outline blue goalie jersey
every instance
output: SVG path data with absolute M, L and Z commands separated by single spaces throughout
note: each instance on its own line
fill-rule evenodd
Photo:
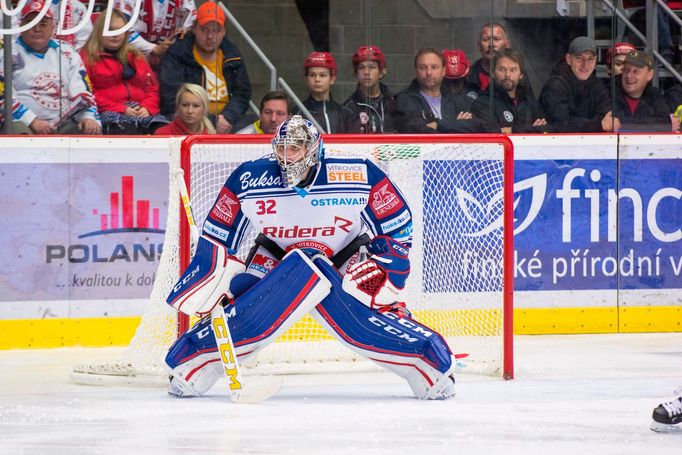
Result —
M 304 189 L 286 187 L 283 183 L 279 166 L 273 155 L 243 163 L 228 177 L 203 225 L 203 233 L 223 243 L 230 254 L 235 254 L 250 226 L 270 239 L 286 252 L 295 249 L 318 250 L 330 258 L 358 236 L 368 231 L 375 235 L 388 235 L 410 248 L 412 238 L 412 216 L 406 200 L 388 176 L 371 161 L 360 158 L 323 158 L 312 172 L 316 173 L 311 184 Z

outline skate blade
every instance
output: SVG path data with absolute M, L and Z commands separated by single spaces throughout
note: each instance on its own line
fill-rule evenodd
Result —
M 682 433 L 682 424 L 665 424 L 654 421 L 650 424 L 650 430 L 661 433 Z
M 249 378 L 249 379 L 241 390 L 232 393 L 231 396 L 232 401 L 236 403 L 249 404 L 259 403 L 270 398 L 279 392 L 282 386 L 282 379 L 277 377 L 263 377 L 255 378 Z

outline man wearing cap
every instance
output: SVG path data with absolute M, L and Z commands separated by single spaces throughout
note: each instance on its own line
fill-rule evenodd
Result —
M 159 75 L 162 114 L 169 116 L 175 112 L 175 96 L 182 83 L 194 83 L 205 88 L 209 96 L 209 114 L 215 125 L 217 133 L 224 134 L 233 132 L 234 127 L 247 109 L 251 94 L 251 84 L 240 51 L 225 35 L 225 13 L 217 3 L 206 2 L 197 9 L 197 19 L 190 33 L 175 41 L 161 59 Z
M 585 36 L 575 38 L 570 44 L 568 51 L 564 58 L 555 65 L 540 95 L 540 102 L 547 116 L 548 121 L 555 132 L 609 132 L 618 131 L 620 125 L 618 117 L 612 116 L 610 98 L 607 90 L 602 82 L 598 80 L 595 74 L 596 60 L 596 46 L 593 40 Z
M 641 131 L 652 132 L 656 131 L 675 132 L 679 130 L 679 119 L 671 120 L 671 111 L 661 92 L 650 83 L 653 77 L 653 60 L 650 54 L 636 50 L 630 52 L 625 59 L 622 73 L 616 80 L 616 88 L 614 106 L 614 113 L 620 119 L 622 131 Z
M 93 28 L 93 22 L 87 14 L 87 9 L 83 2 L 74 0 L 49 0 L 44 3 L 50 3 L 49 10 L 55 25 L 53 39 L 66 42 L 78 49 L 83 46 L 92 32 Z M 78 29 L 74 33 L 55 35 L 59 25 L 60 15 L 60 9 L 63 5 L 64 9 L 64 21 L 61 26 L 63 30 L 70 30 L 77 27 Z M 21 15 L 14 15 L 12 22 L 12 27 L 17 29 L 20 25 Z
M 387 71 L 385 57 L 382 51 L 376 46 L 365 45 L 358 48 L 352 57 L 352 62 L 357 81 L 357 89 L 342 105 L 354 113 L 348 129 L 348 133 L 390 133 L 395 131 L 394 120 L 394 111 L 395 99 L 386 85 L 381 82 Z
M 481 93 L 472 106 L 472 113 L 490 126 L 490 132 L 507 134 L 516 133 L 545 133 L 549 130 L 545 116 L 539 103 L 523 83 L 523 56 L 517 51 L 510 48 L 504 48 L 495 54 L 493 61 L 493 97 L 487 91 Z
M 36 0 L 26 4 L 20 14 L 20 24 L 24 25 L 33 23 L 32 27 L 22 32 L 12 45 L 12 75 L 14 87 L 14 103 L 13 116 L 17 132 L 40 134 L 79 134 L 101 134 L 101 124 L 97 112 L 97 108 L 81 58 L 75 48 L 65 42 L 58 42 L 52 39 L 55 25 L 49 5 L 41 0 Z M 3 56 L 0 54 L 0 74 L 4 66 Z
M 458 95 L 461 95 L 467 98 L 470 106 L 473 101 L 477 99 L 479 95 L 479 88 L 467 80 L 467 75 L 470 74 L 471 65 L 464 51 L 460 49 L 443 49 L 441 52 L 445 61 L 445 75 L 443 81 L 444 91 Z
M 424 48 L 417 53 L 414 61 L 416 77 L 407 88 L 396 96 L 396 125 L 399 132 L 408 133 L 476 133 L 485 131 L 483 123 L 468 111 L 469 102 L 462 96 L 456 95 L 444 90 L 442 83 L 445 73 L 445 60 L 442 54 L 433 48 Z
M 302 103 L 323 129 L 323 133 L 347 133 L 353 114 L 348 108 L 341 105 L 332 98 L 331 89 L 336 80 L 337 66 L 335 59 L 329 52 L 320 52 L 314 51 L 307 56 L 304 62 L 304 72 L 305 82 L 309 91 L 309 97 Z M 302 114 L 298 110 L 293 114 Z
M 607 51 L 605 59 L 606 69 L 610 79 L 604 81 L 609 84 L 612 76 L 622 75 L 624 62 L 626 57 L 629 53 L 637 50 L 633 44 L 625 42 L 616 42 Z

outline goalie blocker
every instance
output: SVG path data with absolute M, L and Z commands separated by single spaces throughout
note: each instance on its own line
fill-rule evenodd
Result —
M 443 399 L 454 395 L 453 355 L 444 339 L 436 332 L 410 318 L 368 307 L 343 290 L 341 275 L 326 257 L 316 255 L 312 261 L 298 249 L 290 253 L 257 283 L 225 308 L 238 359 L 244 361 L 272 342 L 299 319 L 308 312 L 346 347 L 406 379 L 416 397 L 426 399 Z M 166 361 L 171 370 L 171 394 L 183 397 L 199 396 L 209 390 L 222 374 L 220 362 L 209 318 L 205 317 L 178 339 L 169 350 Z

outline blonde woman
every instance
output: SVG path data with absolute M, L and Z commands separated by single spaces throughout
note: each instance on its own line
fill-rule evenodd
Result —
M 155 134 L 170 135 L 213 134 L 217 133 L 212 123 L 208 117 L 209 102 L 208 95 L 203 87 L 195 84 L 183 83 L 177 93 L 175 99 L 176 111 L 175 118 L 171 123 L 156 130 Z
M 159 115 L 159 87 L 158 82 L 147 61 L 140 51 L 128 44 L 129 32 L 123 33 L 113 36 L 103 36 L 105 14 L 101 14 L 96 20 L 93 31 L 80 53 L 86 69 L 101 116 L 105 134 L 141 134 L 150 133 L 159 126 L 169 123 L 165 118 Z M 115 30 L 122 28 L 128 20 L 119 10 L 113 9 L 111 18 L 110 29 Z

